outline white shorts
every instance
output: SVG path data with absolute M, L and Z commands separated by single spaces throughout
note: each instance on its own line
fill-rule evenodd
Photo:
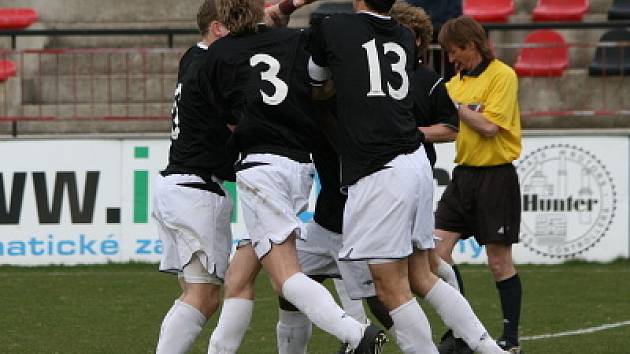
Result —
M 153 198 L 153 216 L 157 223 L 159 236 L 163 246 L 163 250 L 159 269 L 166 272 L 179 273 L 183 271 L 185 266 L 190 263 L 193 255 L 198 252 L 200 262 L 210 275 L 223 279 L 227 268 L 231 249 L 232 235 L 230 226 L 232 205 L 228 193 L 224 190 L 224 196 L 208 191 L 191 187 L 182 186 L 179 184 L 194 184 L 205 185 L 204 180 L 195 175 L 177 175 L 161 176 L 156 177 Z
M 434 227 L 433 202 L 433 182 L 432 171 L 423 147 L 412 153 L 400 155 L 393 159 L 381 170 L 365 177 L 348 187 L 348 197 L 344 211 L 343 230 L 343 246 L 339 254 L 339 260 L 403 259 L 407 257 L 416 249 L 434 249 L 433 231 Z
M 342 245 L 342 235 L 331 231 L 324 228 L 315 222 L 312 222 L 306 225 L 307 233 L 306 239 L 297 241 L 298 257 L 303 273 L 312 276 L 320 275 L 331 277 L 342 277 L 348 293 L 352 299 L 359 299 L 376 296 L 376 292 L 367 262 L 338 262 L 337 257 Z
M 257 256 L 260 260 L 270 251 L 272 244 L 282 244 L 295 231 L 298 238 L 302 235 L 304 226 L 298 215 L 307 209 L 315 169 L 312 163 L 301 163 L 282 156 L 271 154 L 249 154 L 237 164 L 236 182 L 246 228 Z

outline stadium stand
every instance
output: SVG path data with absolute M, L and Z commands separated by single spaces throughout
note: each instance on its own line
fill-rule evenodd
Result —
M 582 21 L 583 17 L 589 11 L 589 0 L 539 0 L 532 13 L 532 21 L 536 22 L 553 21 Z
M 589 68 L 589 76 L 595 76 L 620 75 L 626 75 L 630 74 L 630 31 L 623 29 L 615 29 L 607 32 L 601 37 L 592 62 Z
M 470 16 L 480 22 L 488 23 L 490 22 L 501 23 L 508 22 L 509 16 L 514 13 L 514 4 L 513 0 L 463 0 L 463 14 Z
M 524 43 L 526 46 L 520 52 L 514 65 L 515 70 L 519 76 L 561 76 L 568 66 L 568 47 L 564 39 L 558 32 L 551 30 L 538 30 L 529 34 L 526 38 Z
M 0 7 L 33 7 L 39 12 L 39 20 L 25 31 L 15 31 L 18 45 L 11 48 L 8 33 L 0 30 L 0 47 L 8 50 L 0 58 L 19 64 L 17 74 L 0 85 L 0 134 L 17 130 L 18 135 L 67 133 L 72 134 L 164 133 L 170 129 L 169 118 L 178 60 L 184 49 L 198 40 L 192 19 L 199 0 L 180 0 L 180 6 L 172 7 L 172 0 L 110 0 L 113 4 L 97 14 L 92 9 L 102 7 L 102 0 L 55 0 L 0 0 Z M 613 26 L 627 26 L 626 21 L 604 22 L 614 0 L 590 0 L 590 11 L 581 22 L 551 22 L 533 23 L 530 17 L 539 0 L 519 0 L 513 2 L 513 12 L 504 23 L 484 23 L 498 57 L 514 66 L 527 35 L 536 29 L 553 29 L 562 35 L 568 46 L 568 67 L 557 77 L 522 76 L 519 90 L 524 126 L 538 128 L 598 126 L 605 123 L 614 126 L 630 126 L 627 114 L 618 112 L 630 111 L 629 101 L 621 97 L 630 97 L 630 85 L 622 83 L 624 76 L 589 76 L 589 69 L 601 36 Z M 316 4 L 298 10 L 291 19 L 290 27 L 306 27 L 313 16 L 352 11 L 352 2 L 348 0 L 321 0 Z M 613 111 L 602 121 L 601 110 Z M 596 112 L 590 116 L 572 111 Z M 604 24 L 596 27 L 589 26 L 595 22 Z M 591 87 L 595 90 L 583 91 L 582 87 Z M 14 125 L 7 130 L 7 121 Z
M 626 20 L 630 19 L 630 0 L 615 0 L 611 6 L 608 11 L 607 16 L 609 20 Z
M 0 29 L 24 29 L 30 26 L 37 21 L 39 17 L 37 12 L 31 8 L 0 8 Z
M 15 76 L 16 72 L 16 66 L 12 61 L 8 60 L 0 60 L 0 82 L 3 82 L 9 79 L 10 77 Z

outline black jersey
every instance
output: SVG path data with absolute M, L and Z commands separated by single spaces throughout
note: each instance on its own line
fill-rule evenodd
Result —
M 208 85 L 200 78 L 199 73 L 206 61 L 208 49 L 200 43 L 190 48 L 181 58 L 179 66 L 178 79 L 172 111 L 172 120 L 171 143 L 169 154 L 169 162 L 165 172 L 172 173 L 195 174 L 208 181 L 214 175 L 225 180 L 234 180 L 234 174 L 231 160 L 228 155 L 226 146 L 231 133 L 208 92 Z
M 309 56 L 306 50 L 307 41 L 306 34 L 299 30 L 283 28 L 270 28 L 260 25 L 256 32 L 236 35 L 229 35 L 215 42 L 209 55 L 207 75 L 212 79 L 211 84 L 216 95 L 217 101 L 227 114 L 237 118 L 238 124 L 231 143 L 240 153 L 272 153 L 300 160 L 307 158 L 312 148 L 317 129 L 312 117 L 311 88 L 309 82 L 307 68 Z
M 341 157 L 342 185 L 350 185 L 365 176 L 382 169 L 385 164 L 400 154 L 412 152 L 420 146 L 421 140 L 412 111 L 410 77 L 416 65 L 415 42 L 413 33 L 390 18 L 367 13 L 341 14 L 323 19 L 321 24 L 312 32 L 310 48 L 314 64 L 330 69 L 335 86 L 338 100 L 338 120 L 341 137 L 339 151 Z
M 443 78 L 434 71 L 424 66 L 419 66 L 412 76 L 414 111 L 415 118 L 419 127 L 424 127 L 439 124 L 443 124 L 458 130 L 459 124 L 458 111 L 449 96 L 445 86 Z M 433 144 L 425 142 L 424 145 L 427 156 L 432 166 L 434 166 L 436 161 L 436 153 Z

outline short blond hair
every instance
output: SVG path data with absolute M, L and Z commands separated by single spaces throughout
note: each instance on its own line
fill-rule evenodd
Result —
M 232 33 L 240 33 L 244 32 L 255 31 L 257 25 L 263 21 L 264 15 L 264 0 L 219 0 L 217 4 L 218 20 Z
M 390 12 L 390 16 L 400 23 L 402 25 L 412 30 L 416 39 L 420 39 L 420 45 L 419 49 L 422 51 L 426 50 L 432 40 L 433 32 L 433 27 L 430 18 L 422 8 L 410 5 L 404 2 L 398 1 L 393 6 Z

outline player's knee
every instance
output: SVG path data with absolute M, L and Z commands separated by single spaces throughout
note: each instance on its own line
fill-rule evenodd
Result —
M 201 312 L 206 318 L 210 318 L 218 309 L 220 302 L 220 286 L 216 284 L 207 284 L 189 284 L 187 292 L 183 299 L 183 301 L 191 305 Z
M 237 298 L 254 299 L 254 289 L 255 279 L 251 279 L 235 272 L 228 272 L 225 282 L 225 298 Z
M 488 254 L 488 262 L 489 268 L 493 275 L 496 280 L 501 280 L 506 278 L 514 274 L 515 270 L 511 257 L 507 255 L 503 254 Z

